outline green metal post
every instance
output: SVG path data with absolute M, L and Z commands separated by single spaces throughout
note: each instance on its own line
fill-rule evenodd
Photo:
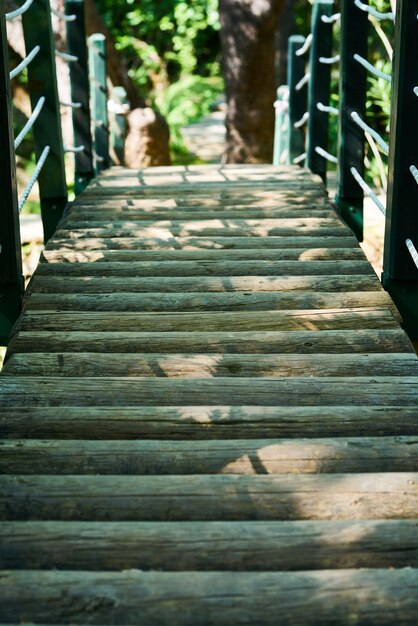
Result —
M 288 147 L 288 163 L 292 164 L 294 159 L 304 153 L 305 147 L 305 130 L 303 127 L 295 128 L 295 124 L 301 119 L 307 110 L 307 87 L 303 86 L 299 89 L 295 89 L 305 74 L 306 68 L 306 62 L 303 56 L 299 56 L 295 53 L 301 49 L 305 42 L 305 38 L 301 36 L 295 35 L 289 38 L 288 43 L 288 69 L 289 101 L 289 124 Z
M 127 130 L 127 123 L 126 116 L 129 109 L 129 105 L 126 90 L 122 87 L 115 87 L 112 91 L 112 96 L 109 104 L 111 105 L 110 112 L 110 142 L 112 154 L 112 158 L 115 164 L 124 165 L 125 161 L 124 149 Z
M 8 47 L 5 20 L 4 2 L 0 4 L 0 44 L 1 48 L 0 73 L 0 216 L 0 345 L 7 345 L 12 327 L 20 313 L 24 286 L 22 270 L 20 236 L 16 178 L 14 142 L 12 127 L 11 94 L 9 75 Z
M 92 136 L 91 131 L 90 102 L 89 104 L 90 87 L 88 71 L 88 60 L 85 18 L 85 11 L 84 0 L 66 0 L 65 4 L 66 14 L 76 16 L 76 20 L 67 22 L 67 48 L 69 53 L 79 60 L 69 63 L 71 90 L 71 99 L 73 104 L 72 113 L 74 140 L 74 146 L 84 146 L 84 151 L 75 153 L 75 177 L 74 190 L 76 195 L 82 192 L 94 176 Z
M 410 167 L 418 167 L 418 152 L 416 143 L 418 135 L 418 69 L 417 65 L 418 51 L 418 36 L 417 5 L 415 0 L 398 0 L 396 8 L 394 55 L 392 77 L 391 126 L 389 152 L 389 168 L 384 256 L 382 282 L 394 300 L 403 318 L 404 328 L 413 340 L 418 340 L 418 269 L 406 245 L 407 238 L 418 248 L 418 184 Z
M 289 126 L 288 119 L 288 98 L 289 90 L 287 85 L 281 85 L 277 91 L 277 99 L 275 103 L 275 131 L 274 138 L 273 161 L 273 165 L 279 165 L 287 162 L 287 150 Z
M 106 61 L 105 38 L 102 34 L 94 34 L 89 37 L 89 62 L 91 82 L 91 99 L 93 131 L 94 160 L 96 174 L 110 166 L 109 147 L 109 132 L 108 123 L 106 69 Z
M 328 106 L 330 98 L 330 90 L 331 68 L 330 64 L 321 62 L 319 58 L 330 58 L 332 51 L 332 24 L 323 22 L 321 18 L 332 14 L 333 0 L 315 0 L 312 12 L 312 24 L 311 28 L 312 36 L 309 65 L 310 78 L 308 86 L 308 111 L 307 156 L 306 165 L 326 182 L 327 160 L 316 151 L 317 146 L 327 151 L 328 145 L 328 114 L 318 109 L 318 102 Z
M 28 83 L 32 109 L 35 107 L 40 97 L 44 96 L 46 100 L 45 104 L 34 127 L 35 153 L 38 160 L 45 146 L 50 146 L 50 152 L 38 179 L 41 209 L 45 242 L 49 239 L 55 231 L 67 203 L 67 188 L 65 174 L 64 154 L 61 125 L 60 106 L 57 85 L 54 39 L 51 22 L 51 13 L 49 0 L 34 0 L 30 10 L 23 14 L 22 19 L 26 50 L 28 54 L 36 45 L 40 45 L 40 50 L 35 59 L 28 67 Z
M 336 200 L 341 216 L 352 229 L 361 242 L 363 238 L 363 191 L 351 174 L 350 169 L 354 166 L 359 173 L 364 178 L 364 132 L 353 120 L 351 116 L 352 112 L 357 112 L 363 120 L 365 111 L 367 84 L 367 70 L 353 58 L 356 53 L 367 59 L 368 47 L 367 43 L 368 25 L 368 16 L 366 12 L 358 9 L 352 0 L 341 0 L 340 62 L 339 103 L 339 139 L 338 184 Z

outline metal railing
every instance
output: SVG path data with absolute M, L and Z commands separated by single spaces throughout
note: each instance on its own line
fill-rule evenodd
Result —
M 316 0 L 313 4 L 311 34 L 305 39 L 299 36 L 290 36 L 288 48 L 288 105 L 278 131 L 287 125 L 286 150 L 275 155 L 275 163 L 283 162 L 305 165 L 326 180 L 327 163 L 337 164 L 337 206 L 343 218 L 351 227 L 359 239 L 363 239 L 363 203 L 365 195 L 370 197 L 385 217 L 385 232 L 382 283 L 392 296 L 402 315 L 405 327 L 412 338 L 418 339 L 418 151 L 415 140 L 418 135 L 418 25 L 416 0 L 397 0 L 396 16 L 392 11 L 382 12 L 362 0 L 340 0 L 338 12 L 333 13 L 334 1 Z M 365 118 L 368 76 L 391 83 L 391 113 L 389 137 L 383 137 Z M 365 168 L 365 142 L 380 160 L 388 158 L 387 198 L 384 204 L 366 181 Z M 392 50 L 384 25 L 386 20 L 394 24 L 394 48 L 392 74 L 382 70 L 370 61 L 368 50 L 369 25 L 373 25 L 390 58 Z M 338 116 L 338 156 L 328 152 L 328 115 Z M 338 109 L 330 103 L 330 67 L 339 64 L 339 78 Z M 339 51 L 334 55 L 331 50 L 332 27 L 339 24 Z M 284 144 L 276 139 L 276 145 Z

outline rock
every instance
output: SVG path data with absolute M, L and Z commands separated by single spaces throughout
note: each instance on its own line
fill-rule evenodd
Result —
M 128 115 L 128 133 L 125 145 L 125 161 L 127 166 L 132 168 L 152 166 L 167 165 L 171 164 L 169 149 L 169 128 L 164 118 L 158 113 L 149 107 L 133 109 Z

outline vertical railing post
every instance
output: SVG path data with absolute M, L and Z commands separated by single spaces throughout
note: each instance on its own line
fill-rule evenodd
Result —
M 398 0 L 396 9 L 395 32 L 392 78 L 392 91 L 387 205 L 382 282 L 393 298 L 403 318 L 405 328 L 413 339 L 418 340 L 418 268 L 406 243 L 407 239 L 418 250 L 418 172 L 412 168 L 418 168 L 418 151 L 417 147 L 418 129 L 418 28 L 416 0 Z
M 341 0 L 340 62 L 339 99 L 339 134 L 338 183 L 336 200 L 341 216 L 352 229 L 360 241 L 363 239 L 363 191 L 349 171 L 354 167 L 364 179 L 364 132 L 352 119 L 351 114 L 356 111 L 364 120 L 367 85 L 367 72 L 365 68 L 354 60 L 354 53 L 367 58 L 368 13 L 356 7 L 353 0 Z
M 84 151 L 75 153 L 75 176 L 74 189 L 76 196 L 86 187 L 94 175 L 91 126 L 90 105 L 89 99 L 90 93 L 90 87 L 88 69 L 88 60 L 85 18 L 85 11 L 84 0 L 65 0 L 66 14 L 76 16 L 75 20 L 67 22 L 67 49 L 70 55 L 76 56 L 78 60 L 69 64 L 71 91 L 73 132 L 75 146 L 84 146 Z
M 4 9 L 2 2 L 0 14 L 0 44 L 1 48 L 0 69 L 0 247 L 0 345 L 7 345 L 11 329 L 20 312 L 24 285 L 23 284 L 17 191 L 14 143 L 12 128 L 11 93 L 9 75 L 8 48 Z
M 93 131 L 93 139 L 95 170 L 97 174 L 110 166 L 109 147 L 109 132 L 108 123 L 106 69 L 106 58 L 105 39 L 104 35 L 96 33 L 89 37 L 89 63 L 91 82 L 91 99 Z
M 306 62 L 304 56 L 299 56 L 295 53 L 301 49 L 305 42 L 304 36 L 293 35 L 288 39 L 288 75 L 289 97 L 289 104 L 288 108 L 289 114 L 288 157 L 288 163 L 292 164 L 294 159 L 304 153 L 305 139 L 305 131 L 303 127 L 295 128 L 295 123 L 301 119 L 307 110 L 307 87 L 304 86 L 299 89 L 295 89 L 305 74 L 305 70 Z
M 321 57 L 329 58 L 332 51 L 332 24 L 323 22 L 321 18 L 332 14 L 333 0 L 315 0 L 312 12 L 312 24 L 311 28 L 312 38 L 309 65 L 310 78 L 308 86 L 308 112 L 307 157 L 306 166 L 320 176 L 325 182 L 327 165 L 326 159 L 315 151 L 317 147 L 327 150 L 328 144 L 328 114 L 318 109 L 318 103 L 329 106 L 330 92 L 331 65 L 320 61 Z
M 117 165 L 125 165 L 125 142 L 127 131 L 127 121 L 126 116 L 129 109 L 129 104 L 126 91 L 123 87 L 118 86 L 113 88 L 109 103 L 110 123 L 110 142 L 112 154 L 112 159 Z
M 28 85 L 33 110 L 40 97 L 44 96 L 46 100 L 43 108 L 34 127 L 35 154 L 38 161 L 45 146 L 50 146 L 50 152 L 38 179 L 41 209 L 45 242 L 49 239 L 56 229 L 67 203 L 67 190 L 65 174 L 64 154 L 61 125 L 60 106 L 57 85 L 54 39 L 51 22 L 51 13 L 49 0 L 35 0 L 30 11 L 23 14 L 22 19 L 26 50 L 28 54 L 36 45 L 40 45 L 40 51 L 33 62 L 28 66 Z

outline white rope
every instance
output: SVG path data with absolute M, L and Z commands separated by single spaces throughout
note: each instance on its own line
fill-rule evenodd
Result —
M 60 58 L 68 62 L 76 62 L 79 60 L 78 56 L 72 55 L 65 52 L 62 52 L 58 50 L 55 50 L 55 55 Z
M 322 15 L 321 17 L 321 21 L 328 24 L 338 22 L 341 18 L 341 13 L 336 13 L 330 16 Z
M 408 249 L 414 262 L 416 267 L 418 268 L 418 252 L 413 243 L 411 239 L 407 238 L 405 242 Z
M 384 215 L 386 215 L 386 208 L 379 199 L 369 186 L 360 175 L 355 167 L 350 167 L 350 171 L 352 175 L 363 190 L 373 201 L 382 213 Z
M 308 71 L 302 78 L 295 86 L 295 91 L 299 91 L 309 82 L 310 78 L 310 74 Z
M 19 65 L 16 66 L 10 73 L 10 79 L 13 79 L 15 77 L 28 66 L 35 56 L 39 53 L 40 49 L 40 45 L 36 45 L 32 50 Z
M 331 106 L 327 106 L 323 104 L 320 102 L 317 103 L 317 108 L 322 112 L 328 113 L 333 115 L 338 116 L 339 114 L 339 110 L 336 108 Z
M 300 128 L 306 123 L 309 118 L 309 112 L 305 112 L 301 118 L 296 122 L 292 125 L 297 129 Z
M 389 146 L 383 139 L 379 133 L 372 128 L 366 123 L 361 119 L 357 112 L 353 111 L 351 114 L 353 121 L 363 130 L 371 135 L 382 149 L 385 155 L 387 156 L 389 152 Z
M 50 151 L 50 147 L 46 146 L 43 151 L 38 162 L 34 171 L 19 201 L 18 206 L 20 212 L 25 203 L 34 185 L 37 180 Z
M 75 147 L 68 146 L 64 144 L 64 152 L 73 153 L 80 153 L 84 151 L 86 146 L 82 145 Z
M 41 96 L 39 99 L 30 117 L 26 123 L 21 131 L 16 138 L 14 142 L 14 148 L 17 149 L 30 130 L 31 130 L 43 107 L 45 103 L 45 97 Z
M 296 56 L 302 56 L 309 50 L 312 43 L 313 36 L 311 32 L 307 37 L 303 45 L 295 52 Z
M 19 16 L 24 14 L 31 6 L 32 5 L 34 0 L 26 0 L 23 5 L 19 8 L 11 12 L 5 14 L 5 17 L 7 21 L 13 20 L 15 18 Z
M 302 154 L 294 158 L 292 162 L 294 163 L 292 164 L 298 164 L 305 160 L 307 155 L 306 151 L 305 153 Z
M 99 155 L 98 155 L 96 151 L 93 152 L 95 160 L 100 163 L 103 162 L 104 162 L 105 158 Z
M 413 90 L 415 95 L 418 97 L 418 86 L 415 86 Z
M 78 109 L 81 108 L 82 104 L 81 102 L 70 102 L 60 101 L 60 105 L 64 107 L 69 107 L 74 109 Z
M 364 58 L 357 54 L 354 54 L 354 59 L 364 67 L 370 72 L 376 76 L 376 77 L 381 78 L 389 82 L 391 82 L 391 75 L 385 73 L 381 71 L 376 68 Z
M 409 169 L 417 184 L 418 184 L 418 170 L 416 166 L 415 165 L 411 165 Z
M 332 64 L 340 62 L 340 55 L 338 54 L 332 57 L 319 57 L 319 62 L 322 64 Z
M 372 7 L 364 3 L 359 0 L 355 0 L 354 4 L 359 9 L 368 13 L 374 17 L 378 20 L 384 20 L 389 19 L 387 20 L 395 21 L 395 14 L 392 12 L 383 13 L 378 11 Z
M 76 21 L 77 17 L 76 15 L 67 15 L 52 7 L 51 8 L 51 12 L 58 18 L 66 22 Z
M 319 146 L 315 146 L 315 152 L 324 158 L 328 161 L 334 163 L 334 164 L 338 164 L 338 159 L 333 155 L 332 155 Z
M 113 113 L 117 115 L 127 114 L 130 110 L 130 105 L 127 103 L 120 103 L 110 99 L 108 101 L 108 111 Z M 285 100 L 279 100 L 274 103 L 275 108 L 280 109 L 284 112 L 288 109 L 288 102 Z M 284 104 L 283 108 L 278 105 Z

